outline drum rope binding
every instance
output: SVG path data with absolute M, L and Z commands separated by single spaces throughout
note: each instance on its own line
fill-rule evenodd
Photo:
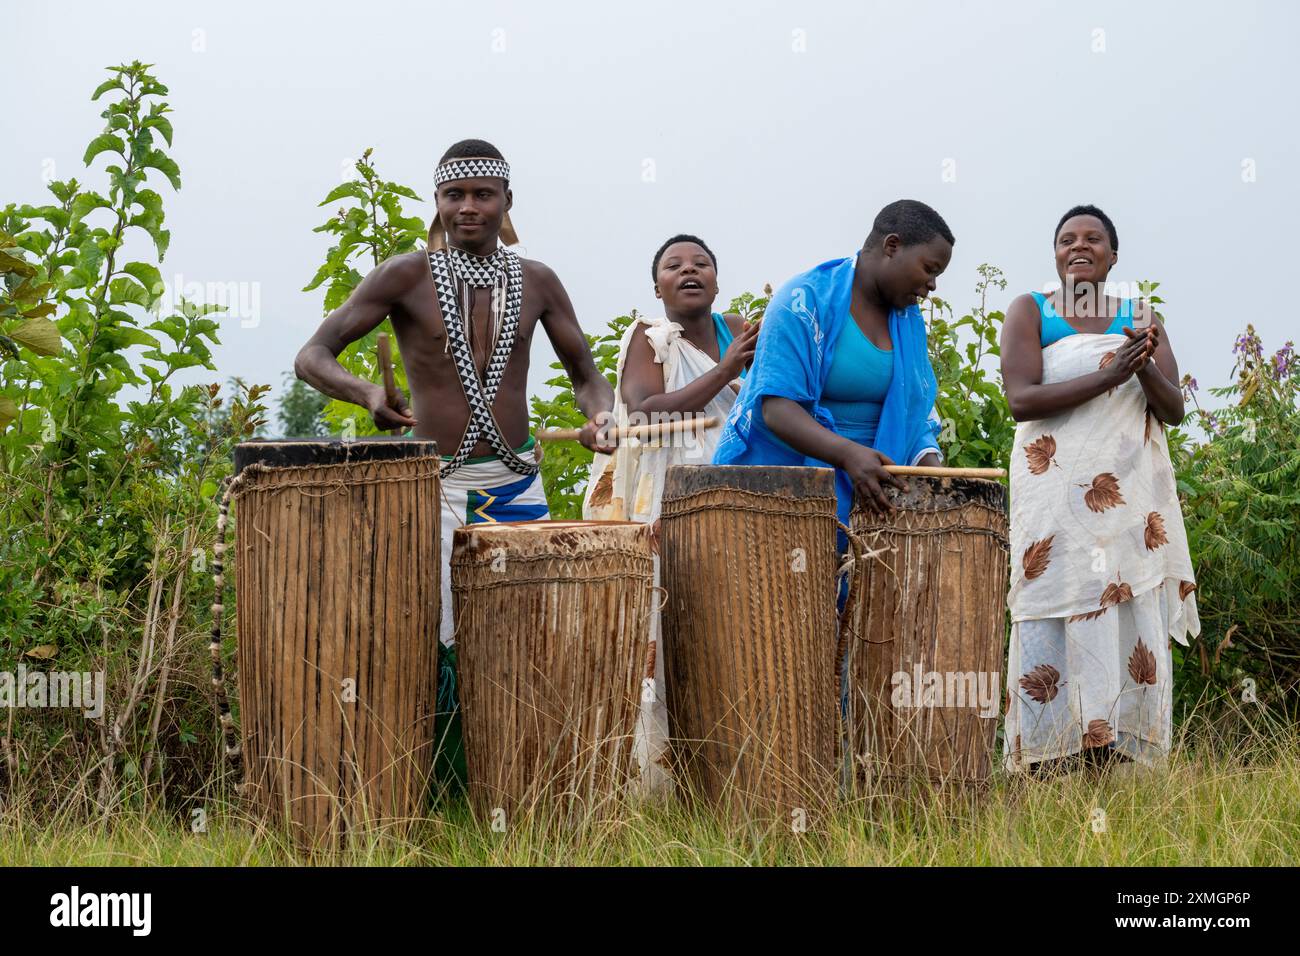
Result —
M 851 555 L 841 564 L 840 572 L 850 571 L 849 592 L 839 622 L 839 636 L 836 649 L 837 681 L 842 677 L 843 660 L 848 647 L 849 634 L 864 643 L 876 643 L 857 634 L 849 623 L 857 592 L 865 575 L 865 560 L 875 559 L 894 576 L 899 585 L 895 593 L 896 601 L 901 600 L 902 585 L 893 566 L 882 559 L 881 555 L 896 551 L 896 547 L 871 548 L 884 532 L 902 538 L 922 538 L 957 532 L 990 537 L 997 541 L 1005 552 L 1010 550 L 1007 535 L 996 529 L 973 526 L 964 521 L 950 527 L 918 529 L 906 526 L 913 522 L 915 515 L 975 508 L 997 515 L 1002 514 L 998 510 L 982 503 L 967 501 L 964 505 L 921 509 L 909 509 L 902 515 L 900 524 L 874 529 L 872 542 L 868 542 L 864 536 L 853 533 L 850 528 L 837 520 L 837 524 L 849 539 Z
M 814 508 L 792 509 L 772 509 L 766 505 L 777 496 L 734 487 L 718 485 L 691 495 L 691 499 L 713 498 L 721 494 L 753 500 L 753 505 L 721 501 L 686 505 L 681 498 L 665 498 L 662 505 L 663 513 L 675 516 L 682 516 L 707 511 L 757 512 L 762 514 L 786 517 L 807 517 L 816 515 Z M 835 497 L 821 498 L 810 497 L 803 499 L 813 505 L 835 504 Z
M 224 605 L 224 557 L 229 506 L 233 494 L 242 482 L 242 474 L 235 478 L 226 477 L 222 483 L 223 487 L 218 491 L 219 508 L 213 566 L 214 600 L 212 607 L 212 624 L 209 648 L 212 661 L 212 682 L 218 718 L 223 736 L 225 757 L 233 763 L 238 759 L 241 753 L 241 747 L 230 710 L 221 653 L 222 629 Z M 236 785 L 238 790 L 243 790 L 243 781 Z

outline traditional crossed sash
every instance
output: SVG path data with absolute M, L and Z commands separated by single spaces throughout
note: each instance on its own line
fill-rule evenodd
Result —
M 538 466 L 519 457 L 504 439 L 492 408 L 504 371 L 513 349 L 522 307 L 523 279 L 522 264 L 517 255 L 502 247 L 488 257 L 476 257 L 454 247 L 429 251 L 428 256 L 433 280 L 457 374 L 470 411 L 469 419 L 456 454 L 442 468 L 443 475 L 450 474 L 466 461 L 480 438 L 486 440 L 504 464 L 518 474 L 531 476 L 539 472 Z M 484 376 L 479 376 L 469 338 L 468 296 L 464 309 L 460 293 L 462 283 L 468 288 L 495 288 L 492 310 L 500 313 Z

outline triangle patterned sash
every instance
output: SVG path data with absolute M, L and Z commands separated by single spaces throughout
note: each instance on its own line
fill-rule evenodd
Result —
M 506 301 L 499 334 L 487 364 L 484 378 L 480 378 L 466 334 L 458 294 L 458 284 L 444 249 L 428 253 L 432 276 L 457 374 L 470 411 L 469 420 L 456 453 L 442 468 L 443 475 L 449 474 L 466 462 L 480 438 L 487 441 L 495 453 L 508 468 L 521 475 L 536 475 L 539 470 L 538 466 L 519 457 L 504 439 L 492 408 L 505 368 L 513 349 L 522 303 L 522 265 L 517 255 L 505 249 L 507 281 Z

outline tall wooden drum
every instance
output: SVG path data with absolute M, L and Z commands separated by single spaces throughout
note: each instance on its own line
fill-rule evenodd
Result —
M 834 795 L 838 700 L 834 684 L 836 637 L 836 503 L 832 470 L 796 467 L 681 466 L 667 469 L 661 511 L 661 579 L 666 592 L 662 634 L 670 734 L 680 778 L 695 796 L 738 812 L 768 814 L 795 826 L 822 812 Z
M 632 745 L 648 651 L 648 616 L 654 604 L 652 530 L 644 523 L 613 521 L 528 521 L 468 525 L 455 530 L 451 567 L 464 741 L 471 803 L 480 817 L 508 825 L 517 811 L 528 813 L 540 804 L 570 821 L 611 807 L 637 772 Z
M 434 442 L 383 438 L 348 441 L 256 441 L 240 444 L 235 451 L 236 544 L 235 548 L 240 708 L 247 775 L 253 799 L 273 813 L 285 813 L 297 837 L 316 842 L 371 823 L 403 821 L 420 815 L 433 755 L 437 636 L 440 604 L 439 547 L 439 460 Z
M 855 543 L 861 550 L 842 622 L 841 639 L 848 651 L 849 732 L 854 762 L 862 777 L 881 784 L 922 777 L 933 784 L 978 785 L 988 781 L 994 761 L 995 737 L 1002 704 L 1008 560 L 1007 492 L 1002 484 L 984 479 L 907 477 L 908 493 L 885 489 L 897 510 L 882 517 L 856 502 L 851 519 Z

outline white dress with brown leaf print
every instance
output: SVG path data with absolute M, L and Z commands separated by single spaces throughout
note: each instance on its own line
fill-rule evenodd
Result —
M 1107 744 L 1146 764 L 1168 753 L 1172 727 L 1171 642 L 1199 634 L 1194 578 L 1175 479 L 1162 426 L 1150 412 L 1139 381 L 1135 378 L 1060 416 L 1018 424 L 1011 464 L 1011 574 L 1008 601 L 1012 619 L 1005 732 L 1005 763 L 1010 770 Z M 1127 339 L 1115 334 L 1072 334 L 1043 349 L 1043 384 L 1067 381 L 1103 368 Z

